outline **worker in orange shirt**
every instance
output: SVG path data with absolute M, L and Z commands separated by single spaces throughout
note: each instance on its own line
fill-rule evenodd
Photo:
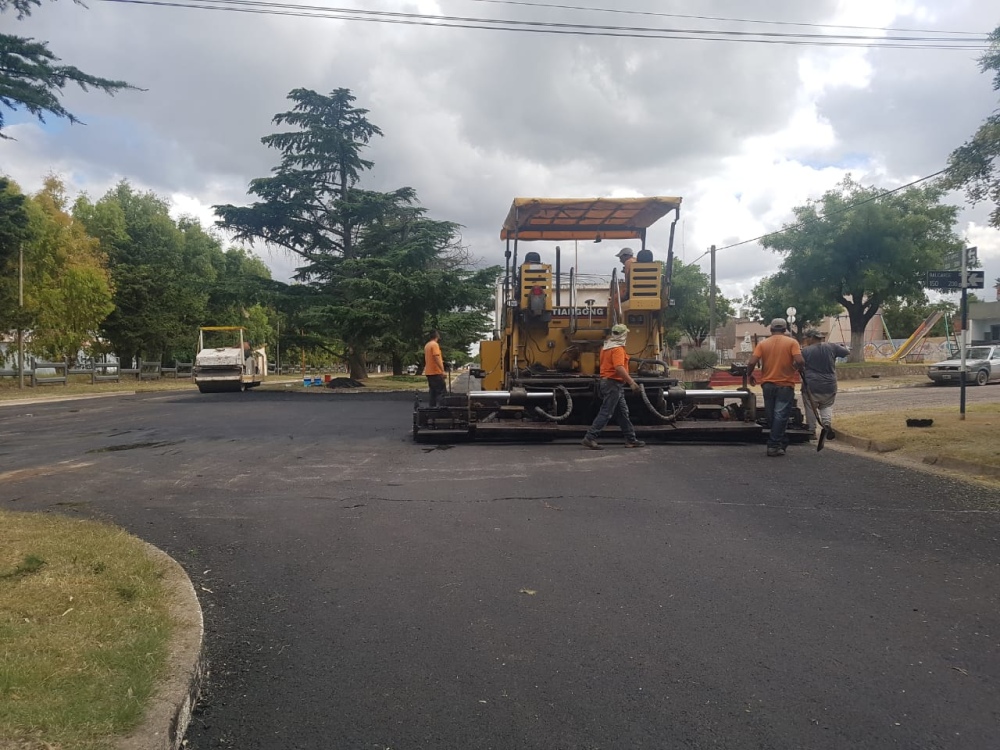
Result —
M 757 381 L 754 370 L 759 361 L 762 370 L 760 380 L 763 393 L 766 419 L 769 429 L 766 455 L 770 457 L 784 456 L 788 443 L 786 432 L 787 424 L 794 401 L 794 389 L 799 374 L 805 367 L 799 343 L 787 333 L 786 319 L 776 318 L 770 322 L 770 336 L 757 344 L 747 364 L 750 384 L 755 385 Z
M 430 407 L 439 406 L 446 392 L 445 373 L 443 358 L 440 346 L 440 332 L 433 330 L 424 348 L 424 356 L 425 360 L 424 373 L 428 382 Z
M 631 422 L 628 407 L 625 399 L 624 386 L 628 385 L 634 393 L 639 391 L 639 386 L 628 372 L 629 359 L 625 347 L 629 329 L 623 324 L 617 324 L 612 327 L 610 335 L 604 343 L 600 356 L 600 392 L 602 399 L 600 411 L 582 441 L 584 446 L 593 450 L 602 450 L 596 439 L 613 416 L 625 436 L 625 446 L 629 448 L 643 447 L 645 443 L 637 438 L 634 426 Z

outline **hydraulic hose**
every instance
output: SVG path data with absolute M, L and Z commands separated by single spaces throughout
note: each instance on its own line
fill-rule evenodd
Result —
M 561 415 L 556 416 L 548 413 L 540 407 L 534 407 L 535 412 L 543 418 L 553 422 L 560 422 L 566 420 L 571 414 L 573 407 L 573 400 L 568 390 L 561 385 L 556 385 L 555 390 L 562 393 L 566 400 L 567 404 L 565 412 Z
M 653 415 L 654 415 L 664 423 L 673 424 L 677 418 L 678 412 L 676 412 L 670 415 L 661 414 L 652 404 L 648 396 L 644 385 L 640 383 L 640 394 L 645 405 Z

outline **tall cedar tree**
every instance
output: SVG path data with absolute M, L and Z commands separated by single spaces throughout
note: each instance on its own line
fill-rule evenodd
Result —
M 15 111 L 22 108 L 44 123 L 46 114 L 65 119 L 75 124 L 82 122 L 62 105 L 59 97 L 67 84 L 74 83 L 84 90 L 97 89 L 111 95 L 123 89 L 139 90 L 125 81 L 107 79 L 87 74 L 73 66 L 59 64 L 59 59 L 48 48 L 47 43 L 0 32 L 0 126 L 0 139 L 10 138 L 2 132 L 5 122 L 3 107 Z M 40 7 L 42 0 L 0 0 L 0 15 L 12 10 L 19 21 L 30 15 L 34 7 Z
M 446 284 L 427 286 L 429 278 L 462 267 L 462 253 L 456 241 L 457 225 L 429 220 L 415 204 L 416 194 L 409 186 L 383 194 L 358 187 L 362 174 L 374 166 L 361 155 L 373 137 L 383 134 L 367 117 L 368 111 L 354 106 L 355 98 L 348 89 L 337 89 L 325 96 L 306 89 L 294 89 L 287 97 L 294 102 L 293 110 L 274 116 L 273 123 L 297 129 L 263 137 L 262 143 L 281 152 L 281 160 L 271 176 L 252 180 L 248 192 L 260 199 L 248 207 L 217 205 L 218 225 L 232 231 L 236 239 L 253 244 L 260 241 L 289 251 L 306 261 L 297 270 L 296 279 L 305 283 L 295 296 L 295 319 L 301 331 L 299 344 L 323 342 L 328 348 L 340 341 L 352 378 L 365 379 L 367 353 L 377 350 L 400 362 L 406 339 L 412 349 L 423 325 L 434 317 L 435 306 L 424 302 L 433 297 L 448 310 L 466 303 L 461 295 L 450 295 Z M 422 296 L 417 302 L 413 291 L 423 283 Z

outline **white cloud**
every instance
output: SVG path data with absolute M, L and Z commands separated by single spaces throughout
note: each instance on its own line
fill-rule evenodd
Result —
M 34 190 L 49 170 L 63 174 L 72 189 L 99 195 L 122 178 L 171 198 L 175 213 L 188 213 L 211 225 L 213 203 L 245 203 L 248 181 L 267 174 L 278 158 L 259 143 L 294 87 L 351 89 L 386 135 L 368 150 L 377 167 L 366 183 L 377 190 L 412 185 L 433 217 L 463 223 L 465 240 L 485 263 L 502 263 L 499 227 L 513 196 L 680 195 L 684 198 L 678 253 L 690 261 L 708 249 L 771 232 L 792 218 L 791 209 L 835 186 L 848 171 L 866 183 L 894 186 L 936 170 L 996 105 L 997 98 L 971 53 L 928 50 L 890 50 L 550 36 L 279 17 L 98 3 L 88 10 L 74 4 L 47 3 L 17 30 L 48 41 L 62 59 L 95 74 L 126 78 L 147 89 L 115 96 L 69 91 L 65 104 L 89 124 L 85 128 L 20 122 L 6 130 L 18 140 L 0 142 L 0 169 Z M 730 2 L 706 0 L 696 11 L 703 16 L 757 15 L 778 21 L 989 31 L 998 22 L 994 11 L 973 0 L 931 4 L 910 0 L 779 0 L 737 14 Z M 777 266 L 778 258 L 753 243 L 718 253 L 718 272 L 724 293 L 737 297 Z M 568 10 L 477 6 L 459 0 L 386 2 L 379 7 L 454 14 L 567 19 Z M 1000 276 L 996 231 L 986 228 L 981 208 L 963 215 L 963 225 Z M 579 248 L 583 272 L 609 272 L 615 265 L 611 243 Z M 695 25 L 694 21 L 589 13 L 580 17 L 592 23 Z M 291 275 L 292 258 L 262 253 L 280 279 Z M 650 232 L 650 245 L 664 250 L 670 225 L 663 222 Z M 628 7 L 664 11 L 663 2 L 635 0 Z

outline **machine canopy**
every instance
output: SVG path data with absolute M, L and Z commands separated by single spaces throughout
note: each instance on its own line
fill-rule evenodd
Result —
M 503 225 L 500 239 L 537 240 L 599 240 L 640 239 L 646 228 L 668 213 L 680 209 L 681 197 L 658 197 L 624 198 L 554 199 L 540 198 L 515 198 Z

